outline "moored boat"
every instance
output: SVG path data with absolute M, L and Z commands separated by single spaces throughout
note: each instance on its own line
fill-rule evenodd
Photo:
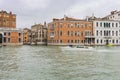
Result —
M 107 44 L 108 48 L 109 47 L 113 46 L 113 44 Z

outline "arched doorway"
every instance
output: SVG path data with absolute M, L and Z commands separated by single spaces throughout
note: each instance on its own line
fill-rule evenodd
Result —
M 2 34 L 0 34 L 0 44 L 2 44 Z

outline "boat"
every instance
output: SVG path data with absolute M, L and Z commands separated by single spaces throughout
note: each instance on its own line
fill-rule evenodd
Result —
M 64 47 L 59 47 L 63 50 L 73 50 L 78 51 L 76 50 L 83 51 L 90 51 L 94 50 L 94 48 L 90 46 L 76 46 L 74 47 L 68 46 Z
M 112 47 L 114 45 L 110 43 L 106 45 L 109 47 Z

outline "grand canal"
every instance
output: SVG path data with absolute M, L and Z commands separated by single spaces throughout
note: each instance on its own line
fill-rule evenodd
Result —
M 59 47 L 53 46 L 11 46 L 13 47 L 8 46 L 5 47 L 0 47 L 0 80 L 120 80 L 120 47 L 96 47 L 96 50 L 94 51 L 62 51 Z

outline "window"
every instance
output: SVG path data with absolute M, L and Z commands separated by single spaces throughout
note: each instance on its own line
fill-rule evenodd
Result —
M 77 32 L 75 30 L 75 36 L 77 36 Z
M 110 24 L 106 23 L 106 27 L 109 27 L 109 25 Z
M 114 36 L 114 31 L 112 31 L 112 36 Z
M 102 43 L 103 43 L 102 39 L 101 42 Z
M 60 31 L 60 36 L 62 36 L 62 31 Z
M 106 23 L 104 23 L 104 27 L 106 27 Z
M 100 33 L 101 37 L 102 35 L 102 30 Z
M 98 31 L 97 29 L 96 34 L 98 37 Z
M 116 36 L 118 36 L 118 31 L 116 31 Z
M 70 33 L 68 30 L 68 35 L 69 37 Z
M 73 40 L 71 40 L 71 43 L 73 43 Z
M 5 31 L 4 36 L 6 36 L 6 32 Z
M 4 37 L 4 43 L 6 43 L 6 37 Z
M 75 40 L 75 43 L 77 43 L 77 40 Z
M 75 23 L 75 27 L 77 27 L 77 23 Z
M 112 23 L 112 27 L 114 27 L 114 23 Z
M 116 40 L 116 43 L 118 43 L 118 40 Z
M 71 31 L 71 36 L 73 36 L 73 31 Z
M 96 24 L 97 28 L 98 26 L 98 21 Z
M 114 40 L 111 42 L 114 43 Z
M 78 30 L 77 35 L 80 36 L 80 32 Z
M 118 24 L 116 22 L 116 27 L 118 27 Z
M 60 43 L 62 43 L 62 40 L 60 40 Z
M 8 43 L 10 43 L 10 38 L 8 38 Z
M 21 38 L 19 38 L 19 44 L 21 42 Z
M 109 22 L 109 26 L 110 28 L 110 24 Z
M 69 43 L 70 43 L 69 39 L 68 42 Z
M 109 31 L 109 36 L 111 36 L 111 31 Z
M 97 43 L 99 43 L 99 40 L 97 40 Z
M 19 36 L 21 36 L 21 33 L 19 33 Z
M 9 31 L 8 36 L 10 36 L 10 32 Z
M 102 26 L 102 21 L 100 24 L 101 28 Z

